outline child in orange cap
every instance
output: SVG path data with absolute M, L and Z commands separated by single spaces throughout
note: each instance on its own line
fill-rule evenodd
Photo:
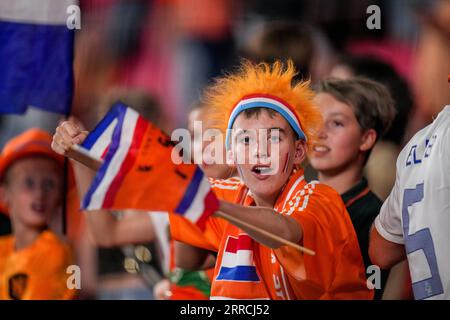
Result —
M 9 212 L 13 231 L 12 235 L 0 237 L 0 299 L 67 299 L 73 296 L 74 290 L 68 289 L 66 268 L 70 263 L 70 253 L 68 247 L 53 232 L 49 230 L 47 224 L 52 215 L 60 211 L 62 198 L 63 174 L 63 158 L 51 150 L 51 136 L 40 129 L 31 129 L 7 142 L 0 156 L 0 198 L 6 205 Z

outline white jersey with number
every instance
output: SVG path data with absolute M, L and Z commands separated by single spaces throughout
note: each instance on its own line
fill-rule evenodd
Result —
M 391 242 L 405 245 L 412 280 L 415 299 L 450 299 L 450 105 L 448 105 L 430 125 L 420 131 L 413 137 L 400 154 L 397 161 L 397 175 L 395 184 L 388 198 L 383 205 L 380 214 L 375 221 L 375 226 L 380 235 Z

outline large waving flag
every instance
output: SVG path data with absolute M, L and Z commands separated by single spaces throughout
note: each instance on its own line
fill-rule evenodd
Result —
M 202 228 L 207 217 L 216 211 L 218 207 L 218 201 L 201 169 L 197 165 L 187 164 L 176 165 L 172 159 L 173 143 L 167 135 L 141 116 L 137 112 L 121 103 L 116 103 L 103 119 L 85 140 L 81 147 L 92 157 L 103 160 L 103 163 L 83 201 L 82 208 L 86 210 L 109 209 L 133 209 L 149 211 L 164 211 L 179 214 Z
M 73 0 L 0 0 L 0 7 L 0 114 L 11 113 L 22 114 L 31 106 L 53 112 L 67 114 L 71 105 L 73 86 L 73 73 L 72 68 L 74 31 L 67 27 L 66 22 L 69 17 L 68 7 L 77 2 Z

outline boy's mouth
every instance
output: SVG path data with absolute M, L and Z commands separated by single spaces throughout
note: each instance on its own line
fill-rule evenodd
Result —
M 314 151 L 318 153 L 325 153 L 330 151 L 330 148 L 326 146 L 322 145 L 315 145 L 313 148 Z
M 268 165 L 254 165 L 251 170 L 254 176 L 259 179 L 262 180 L 264 180 L 273 174 L 273 169 Z
M 44 204 L 38 203 L 32 203 L 31 205 L 31 209 L 36 212 L 40 214 L 41 214 L 45 213 L 46 207 Z

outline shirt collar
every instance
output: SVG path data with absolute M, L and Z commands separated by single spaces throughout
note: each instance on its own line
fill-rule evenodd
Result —
M 342 194 L 341 193 L 341 197 L 344 203 L 349 203 L 352 199 L 357 197 L 362 193 L 368 188 L 368 184 L 367 179 L 363 177 L 358 183 Z

